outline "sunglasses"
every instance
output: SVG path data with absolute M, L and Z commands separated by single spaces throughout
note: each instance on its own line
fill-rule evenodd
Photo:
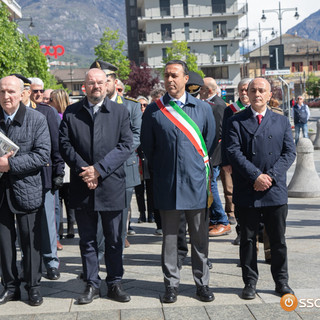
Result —
M 32 91 L 34 94 L 39 93 L 44 93 L 44 89 L 39 89 L 41 90 L 32 90 Z
M 146 103 L 145 104 L 141 103 L 141 106 L 146 107 L 149 105 Z

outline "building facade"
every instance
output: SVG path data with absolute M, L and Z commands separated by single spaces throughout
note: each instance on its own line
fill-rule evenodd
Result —
M 284 34 L 282 37 L 282 41 L 284 48 L 284 67 L 288 72 L 288 74 L 280 75 L 286 82 L 290 84 L 290 97 L 293 98 L 305 94 L 305 83 L 309 75 L 312 73 L 320 78 L 320 42 L 308 39 L 302 38 L 296 35 Z M 250 62 L 248 66 L 248 72 L 250 77 L 264 76 L 266 75 L 266 71 L 270 69 L 269 46 L 277 45 L 281 43 L 279 37 L 271 41 L 259 48 L 250 52 L 249 56 L 250 58 Z
M 187 42 L 191 52 L 196 55 L 199 67 L 206 76 L 215 78 L 217 82 L 227 93 L 227 101 L 234 99 L 234 91 L 240 79 L 240 69 L 244 63 L 240 53 L 239 44 L 247 35 L 247 29 L 239 30 L 239 19 L 247 13 L 247 7 L 245 3 L 241 4 L 235 0 L 126 0 L 127 24 L 128 49 L 129 59 L 139 64 L 145 62 L 152 68 L 163 68 L 162 61 L 166 54 L 166 48 L 171 46 L 173 40 Z

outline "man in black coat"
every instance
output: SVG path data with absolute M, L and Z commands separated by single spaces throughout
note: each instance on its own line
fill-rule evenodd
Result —
M 122 211 L 125 207 L 125 175 L 123 164 L 131 154 L 132 134 L 130 127 L 129 113 L 125 106 L 117 104 L 106 97 L 106 75 L 102 70 L 94 68 L 89 70 L 85 78 L 86 98 L 68 107 L 64 113 L 60 128 L 60 153 L 70 168 L 70 207 L 74 209 L 80 237 L 80 248 L 83 266 L 84 278 L 87 283 L 85 291 L 78 299 L 78 304 L 87 304 L 99 297 L 99 289 L 101 280 L 98 274 L 99 269 L 97 239 L 96 241 L 98 216 L 100 213 L 105 240 L 105 259 L 107 274 L 108 297 L 121 302 L 130 302 L 130 296 L 122 289 L 121 282 L 123 274 L 122 247 L 121 233 L 122 229 Z
M 14 158 L 10 152 L 0 157 L 0 172 L 3 173 L 0 182 L 0 257 L 4 289 L 0 295 L 0 304 L 20 299 L 20 282 L 16 262 L 16 238 L 15 217 L 20 237 L 22 253 L 24 257 L 23 261 L 24 277 L 29 296 L 29 305 L 36 306 L 41 305 L 43 300 L 40 291 L 41 267 L 41 258 L 40 254 L 41 244 L 41 208 L 43 204 L 43 189 L 41 175 L 42 168 L 48 161 L 51 149 L 50 137 L 47 123 L 45 117 L 41 114 L 21 103 L 23 88 L 23 82 L 15 76 L 9 76 L 0 80 L 0 131 L 20 147 Z
M 286 294 L 294 294 L 288 283 L 288 267 L 287 250 L 285 238 L 286 220 L 288 212 L 288 198 L 286 180 L 286 175 L 295 158 L 295 150 L 290 123 L 287 117 L 268 110 L 268 103 L 272 95 L 270 83 L 264 78 L 256 78 L 248 85 L 248 94 L 251 106 L 245 109 L 229 119 L 227 129 L 229 133 L 226 139 L 226 151 L 229 161 L 232 165 L 233 193 L 233 201 L 236 206 L 240 221 L 241 234 L 240 245 L 240 258 L 242 270 L 242 276 L 245 286 L 242 292 L 242 299 L 255 299 L 256 285 L 259 276 L 257 262 L 256 238 L 261 217 L 263 218 L 266 231 L 269 237 L 271 250 L 271 272 L 276 286 L 275 291 L 282 296 Z

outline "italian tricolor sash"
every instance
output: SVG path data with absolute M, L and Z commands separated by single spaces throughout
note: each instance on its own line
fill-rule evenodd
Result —
M 203 159 L 206 169 L 207 190 L 209 195 L 210 189 L 209 177 L 210 173 L 209 159 L 206 146 L 202 135 L 198 126 L 174 101 L 170 101 L 169 104 L 171 106 L 165 106 L 159 98 L 156 103 L 159 108 L 166 117 L 183 132 L 193 145 L 197 151 Z
M 246 108 L 245 107 L 241 102 L 242 101 L 238 100 L 237 101 L 229 105 L 229 106 L 232 110 L 234 114 L 235 113 Z

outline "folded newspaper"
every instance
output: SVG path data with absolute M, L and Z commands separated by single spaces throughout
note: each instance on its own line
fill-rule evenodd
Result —
M 1 157 L 11 151 L 15 152 L 14 153 L 13 156 L 16 154 L 19 149 L 19 147 L 12 141 L 0 131 L 0 157 Z M 3 174 L 3 172 L 0 172 L 0 178 Z

